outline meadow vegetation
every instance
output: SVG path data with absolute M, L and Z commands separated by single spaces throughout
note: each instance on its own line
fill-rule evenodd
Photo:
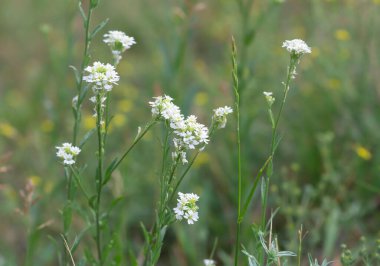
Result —
M 380 0 L 144 0 L 110 1 L 92 0 L 36 1 L 4 0 L 0 12 L 0 213 L 0 266 L 27 265 L 207 265 L 309 265 L 380 265 L 380 181 L 379 177 L 380 85 L 380 36 Z

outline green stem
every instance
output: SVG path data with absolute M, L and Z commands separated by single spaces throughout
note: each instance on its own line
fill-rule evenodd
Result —
M 144 136 L 149 130 L 157 121 L 157 119 L 154 119 L 147 124 L 144 129 L 143 132 L 139 133 L 135 139 L 132 144 L 126 151 L 122 156 L 114 165 L 110 171 L 108 172 L 106 178 L 105 176 L 106 181 L 113 172 L 120 164 L 126 157 L 129 153 L 134 147 Z
M 268 175 L 265 181 L 262 182 L 266 182 L 265 193 L 262 204 L 261 228 L 261 230 L 265 231 L 266 212 L 267 206 L 267 202 L 269 191 L 270 180 L 273 170 L 273 159 L 277 144 L 276 141 L 276 136 L 280 119 L 285 103 L 288 92 L 291 79 L 293 71 L 295 70 L 296 62 L 297 60 L 291 56 L 290 59 L 289 67 L 288 68 L 286 81 L 284 84 L 284 89 L 283 100 L 282 98 L 280 109 L 278 113 L 273 127 L 272 128 L 271 151 L 270 150 L 271 157 L 270 164 L 269 162 L 270 171 L 270 175 Z
M 70 168 L 72 172 L 76 182 L 78 186 L 79 187 L 86 198 L 88 200 L 90 199 L 89 195 L 84 188 L 81 181 L 81 177 L 80 177 L 79 173 L 77 173 L 73 166 L 70 166 Z
M 96 240 L 98 259 L 101 266 L 102 264 L 101 238 L 100 231 L 100 211 L 101 195 L 103 184 L 102 182 L 103 178 L 103 166 L 104 146 L 104 142 L 102 125 L 103 117 L 103 111 L 101 105 L 101 100 L 102 96 L 99 92 L 96 97 L 97 97 L 97 120 L 96 127 L 97 125 L 98 145 L 98 166 L 96 178 L 97 194 L 95 209 L 96 229 L 96 236 L 95 238 Z
M 237 153 L 238 159 L 237 157 L 238 167 L 238 193 L 237 198 L 238 204 L 237 223 L 237 227 L 235 240 L 235 244 L 234 265 L 237 266 L 238 264 L 239 252 L 240 242 L 241 220 L 240 221 L 241 213 L 242 189 L 241 161 L 241 156 L 240 133 L 240 103 L 239 86 L 238 71 L 237 60 L 236 62 L 237 55 L 236 44 L 234 39 L 232 36 L 232 67 L 233 67 L 232 71 L 233 85 L 235 97 L 235 111 L 237 123 L 236 134 L 237 132 Z
M 83 89 L 83 75 L 84 70 L 88 63 L 89 51 L 89 47 L 91 42 L 89 28 L 92 13 L 92 9 L 90 4 L 89 3 L 88 15 L 87 13 L 87 18 L 84 25 L 85 29 L 85 44 L 83 54 L 83 58 L 80 71 L 79 70 L 80 76 L 79 83 L 77 83 L 78 99 L 76 103 L 76 107 L 75 118 L 73 133 L 73 145 L 75 146 L 77 141 L 78 131 L 79 124 L 81 119 L 81 114 L 80 112 L 82 103 L 79 98 L 81 96 Z
M 264 233 L 266 226 L 266 214 L 267 204 L 269 192 L 270 180 L 273 173 L 273 160 L 275 151 L 277 147 L 277 142 L 276 137 L 278 126 L 280 119 L 285 103 L 288 92 L 291 79 L 296 66 L 297 58 L 294 58 L 291 54 L 290 61 L 287 73 L 286 83 L 285 81 L 284 86 L 284 92 L 282 102 L 274 124 L 272 123 L 272 131 L 271 148 L 270 152 L 271 156 L 271 159 L 269 163 L 269 171 L 266 178 L 263 179 L 262 182 L 265 182 L 265 190 L 261 206 L 262 207 L 260 228 Z M 264 257 L 260 252 L 260 260 L 262 265 L 264 261 Z M 273 119 L 271 116 L 271 121 Z
M 89 55 L 90 38 L 89 37 L 89 27 L 91 18 L 92 10 L 91 5 L 89 5 L 87 17 L 86 22 L 84 27 L 85 33 L 85 44 L 83 53 L 83 57 L 80 72 L 80 78 L 78 83 L 77 81 L 77 93 L 78 99 L 76 103 L 74 115 L 74 124 L 73 128 L 72 145 L 76 146 L 78 135 L 79 129 L 79 125 L 81 118 L 81 103 L 79 98 L 82 93 L 83 87 L 83 72 L 88 60 L 87 59 Z M 73 180 L 72 176 L 72 172 L 65 172 L 68 180 L 67 190 L 67 201 L 71 201 L 73 197 L 71 190 Z M 68 260 L 67 253 L 66 249 L 64 249 L 64 265 L 66 265 Z M 70 227 L 64 232 L 64 236 L 67 240 Z

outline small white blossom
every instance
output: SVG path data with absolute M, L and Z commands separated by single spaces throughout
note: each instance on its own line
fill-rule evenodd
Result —
M 75 163 L 75 157 L 81 152 L 80 148 L 76 147 L 69 143 L 63 143 L 62 146 L 57 146 L 56 149 L 58 150 L 56 154 L 59 158 L 63 159 L 63 163 L 66 165 L 71 165 Z
M 216 262 L 214 260 L 210 259 L 204 259 L 203 261 L 205 266 L 216 266 Z
M 195 149 L 196 146 L 203 144 L 208 144 L 209 139 L 208 138 L 208 129 L 204 125 L 197 122 L 196 116 L 190 115 L 187 119 L 176 124 L 176 128 L 174 132 L 179 138 L 177 143 L 179 147 L 183 147 L 186 149 Z
M 225 127 L 227 122 L 227 115 L 231 113 L 233 113 L 233 111 L 231 107 L 226 106 L 224 107 L 220 107 L 216 109 L 214 109 L 214 112 L 213 119 L 219 129 Z
M 94 91 L 95 92 L 99 90 L 100 91 L 111 91 L 113 87 L 119 80 L 119 76 L 117 72 L 115 70 L 114 66 L 113 66 L 109 64 L 103 64 L 99 62 L 94 62 L 94 64 L 85 68 L 85 71 L 88 72 L 88 75 L 83 77 L 83 80 L 91 84 Z
M 206 145 L 209 140 L 208 130 L 206 126 L 197 122 L 197 116 L 191 115 L 185 119 L 181 112 L 179 107 L 175 105 L 172 101 L 173 100 L 170 96 L 164 95 L 165 96 L 154 97 L 154 101 L 149 102 L 149 104 L 152 108 L 152 113 L 153 117 L 154 117 L 168 121 L 170 127 L 174 133 L 173 143 L 176 150 L 172 154 L 173 160 L 180 159 L 182 162 L 184 164 L 188 162 L 186 158 L 186 151 L 190 149 L 194 149 L 200 145 Z
M 172 102 L 173 98 L 169 97 L 171 96 L 163 95 L 165 96 L 154 97 L 155 101 L 151 102 L 149 102 L 149 104 L 152 108 L 152 115 L 155 117 L 161 117 L 168 121 L 172 124 L 174 125 L 174 124 L 183 120 L 183 117 L 180 111 L 180 108 L 173 103 Z
M 188 224 L 194 224 L 194 222 L 198 221 L 199 218 L 198 213 L 198 207 L 196 204 L 199 198 L 199 196 L 195 194 L 191 193 L 186 193 L 186 194 L 179 192 L 178 194 L 179 196 L 177 207 L 173 209 L 177 220 L 187 219 Z
M 104 39 L 103 41 L 110 47 L 115 60 L 116 64 L 118 64 L 122 57 L 121 55 L 125 50 L 129 49 L 132 45 L 136 44 L 135 40 L 133 37 L 127 36 L 124 32 L 120 31 L 109 31 L 108 33 L 104 35 Z
M 304 54 L 311 53 L 311 49 L 303 40 L 297 39 L 293 39 L 295 40 L 288 40 L 284 41 L 282 47 L 287 49 L 287 51 L 298 56 L 300 56 Z
M 271 107 L 275 100 L 274 96 L 273 98 L 273 93 L 271 92 L 263 92 L 264 95 L 266 99 L 269 106 L 270 107 Z

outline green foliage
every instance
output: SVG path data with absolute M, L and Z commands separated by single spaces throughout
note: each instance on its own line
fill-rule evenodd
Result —
M 110 265 L 139 265 L 144 247 L 156 218 L 154 211 L 159 200 L 163 129 L 157 127 L 148 131 L 123 163 L 118 163 L 125 150 L 135 141 L 137 128 L 150 119 L 151 115 L 147 103 L 153 95 L 170 94 L 186 114 L 194 113 L 207 125 L 213 107 L 233 104 L 233 82 L 231 78 L 230 41 L 232 33 L 236 40 L 237 56 L 236 60 L 240 99 L 241 179 L 241 211 L 238 217 L 236 122 L 228 123 L 224 133 L 215 135 L 212 145 L 191 162 L 192 170 L 181 169 L 177 182 L 185 171 L 187 176 L 174 190 L 182 188 L 200 193 L 200 220 L 193 228 L 174 226 L 166 230 L 160 261 L 161 265 L 200 265 L 212 247 L 212 241 L 216 236 L 220 241 L 213 257 L 219 265 L 232 265 L 237 221 L 243 223 L 240 233 L 240 241 L 245 247 L 238 265 L 260 264 L 262 248 L 258 234 L 259 229 L 266 233 L 265 244 L 268 245 L 268 228 L 260 228 L 261 214 L 268 216 L 269 210 L 280 207 L 272 226 L 278 237 L 279 250 L 298 250 L 297 232 L 302 224 L 305 232 L 302 242 L 301 265 L 323 265 L 340 256 L 343 265 L 378 265 L 380 251 L 376 240 L 379 236 L 379 144 L 380 118 L 378 74 L 380 67 L 378 26 L 380 6 L 378 0 L 245 1 L 241 0 L 201 1 L 159 1 L 150 0 L 128 1 L 44 1 L 22 2 L 18 1 L 3 1 L 0 11 L 0 77 L 0 230 L 3 234 L 0 243 L 0 265 L 67 265 L 71 263 L 60 234 L 63 233 L 77 265 L 96 265 L 95 228 L 93 224 L 98 199 L 95 181 L 97 162 L 96 125 L 88 99 L 91 89 L 82 82 L 84 67 L 96 60 L 112 62 L 109 50 L 101 41 L 104 33 L 112 28 L 126 31 L 136 38 L 137 43 L 120 63 L 119 68 L 122 79 L 110 98 L 110 117 L 106 141 L 107 151 L 104 161 L 99 221 L 102 234 L 102 250 Z M 291 87 L 276 135 L 271 139 L 283 87 L 279 84 L 285 79 L 284 71 L 289 55 L 281 46 L 282 40 L 301 37 L 312 46 L 312 54 L 302 58 L 297 68 L 299 74 Z M 54 154 L 54 147 L 65 140 L 71 140 L 84 150 L 78 161 L 87 168 L 65 173 Z M 29 204 L 20 194 L 28 180 L 35 185 Z M 273 91 L 277 101 L 269 107 L 262 91 Z M 274 157 L 267 153 L 272 141 L 277 152 Z M 267 190 L 266 213 L 261 210 L 261 195 L 264 202 Z M 297 258 L 288 257 L 288 265 L 296 265 Z M 257 223 L 256 235 L 252 234 L 250 223 Z M 347 243 L 343 251 L 339 247 L 341 242 Z M 140 222 L 146 225 L 145 231 L 140 229 Z M 77 95 L 78 99 L 73 106 L 72 98 Z M 260 195 L 259 182 L 263 185 Z

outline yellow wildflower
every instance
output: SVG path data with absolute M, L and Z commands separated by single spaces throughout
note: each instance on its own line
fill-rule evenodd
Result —
M 364 160 L 370 160 L 372 157 L 372 155 L 370 151 L 366 148 L 361 145 L 356 145 L 355 148 L 355 150 L 358 156 Z
M 338 40 L 342 41 L 346 41 L 350 39 L 351 38 L 350 34 L 347 30 L 343 29 L 339 29 L 335 31 L 335 38 Z

